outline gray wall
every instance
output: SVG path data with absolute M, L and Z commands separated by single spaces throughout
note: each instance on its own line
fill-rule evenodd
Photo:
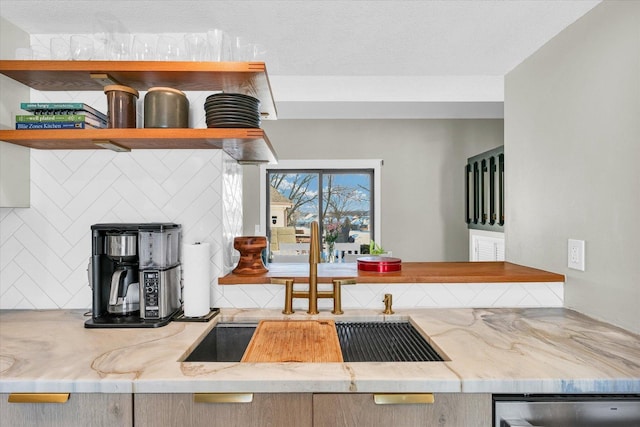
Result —
M 280 120 L 271 122 L 264 121 L 263 125 L 280 159 L 383 159 L 381 190 L 381 242 L 386 249 L 406 261 L 468 261 L 468 235 L 464 217 L 464 166 L 468 157 L 503 144 L 503 120 Z M 244 230 L 246 234 L 254 234 L 254 225 L 259 223 L 259 167 L 244 166 Z
M 638 218 L 640 211 L 640 1 L 608 1 L 601 4 L 553 39 L 505 77 L 505 136 L 507 217 L 506 242 L 507 260 L 566 274 L 565 305 L 640 333 L 640 222 Z M 567 242 L 569 238 L 586 240 L 586 272 L 567 269 Z

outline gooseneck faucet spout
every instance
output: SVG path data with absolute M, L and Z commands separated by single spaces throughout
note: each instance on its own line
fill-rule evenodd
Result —
M 309 262 L 309 303 L 308 314 L 318 314 L 317 301 L 318 296 L 317 283 L 317 274 L 318 264 L 320 261 L 320 248 L 319 227 L 318 222 L 314 221 L 311 224 L 310 239 Z

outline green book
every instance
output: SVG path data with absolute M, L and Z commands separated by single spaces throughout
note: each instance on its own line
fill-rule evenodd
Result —
M 86 115 L 78 114 L 53 114 L 49 115 L 16 115 L 16 123 L 40 123 L 63 122 L 67 122 L 86 123 L 98 128 L 102 127 L 106 127 L 107 123 L 101 120 Z

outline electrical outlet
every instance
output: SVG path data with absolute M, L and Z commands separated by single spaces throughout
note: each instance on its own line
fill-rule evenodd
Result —
M 585 240 L 580 240 L 568 239 L 568 268 L 574 269 L 576 270 L 585 271 Z

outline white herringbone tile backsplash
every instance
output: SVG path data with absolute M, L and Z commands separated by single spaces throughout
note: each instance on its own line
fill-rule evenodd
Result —
M 24 209 L 1 209 L 0 216 L 0 308 L 90 308 L 91 298 L 86 269 L 91 249 L 90 226 L 95 223 L 112 222 L 172 222 L 183 224 L 183 242 L 202 241 L 212 243 L 212 286 L 217 287 L 214 277 L 224 274 L 226 265 L 232 265 L 231 253 L 232 247 L 224 243 L 225 237 L 241 234 L 235 221 L 225 221 L 225 217 L 239 217 L 237 200 L 241 200 L 241 178 L 238 167 L 227 166 L 228 156 L 219 150 L 142 150 L 129 153 L 116 153 L 106 150 L 56 151 L 31 150 L 31 207 Z M 225 213 L 224 196 L 232 201 L 233 213 Z M 225 169 L 237 176 L 224 178 Z M 224 231 L 225 226 L 237 228 Z

